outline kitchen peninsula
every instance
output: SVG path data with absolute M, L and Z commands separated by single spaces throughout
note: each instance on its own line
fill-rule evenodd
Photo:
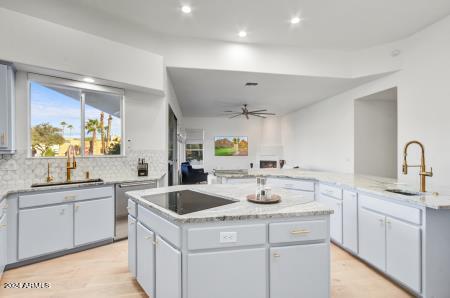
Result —
M 270 205 L 261 205 L 248 202 L 246 196 L 255 192 L 255 183 L 242 185 L 200 185 L 178 186 L 129 192 L 129 268 L 149 297 L 224 298 L 228 297 L 241 298 L 256 297 L 267 298 L 330 297 L 330 267 L 329 216 L 333 211 L 321 203 L 290 190 L 279 188 L 273 188 L 273 192 L 283 197 L 281 203 Z
M 253 182 L 256 176 L 266 176 L 268 185 L 294 191 L 300 195 L 314 199 L 334 210 L 330 217 L 330 237 L 332 242 L 346 250 L 356 257 L 360 258 L 415 295 L 426 297 L 450 297 L 450 285 L 447 280 L 450 275 L 450 258 L 448 252 L 450 245 L 450 235 L 447 230 L 450 225 L 450 188 L 432 186 L 433 192 L 419 192 L 419 177 L 415 186 L 396 179 L 296 169 L 254 169 L 247 172 L 215 172 L 217 181 L 233 188 Z

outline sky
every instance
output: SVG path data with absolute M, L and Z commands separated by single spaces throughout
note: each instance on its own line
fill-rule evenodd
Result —
M 73 97 L 61 93 L 35 82 L 31 82 L 31 87 L 30 91 L 31 99 L 31 125 L 34 126 L 38 124 L 49 123 L 55 127 L 62 128 L 60 124 L 63 121 L 74 126 L 71 133 L 70 133 L 69 129 L 65 128 L 65 137 L 70 137 L 79 138 L 81 129 L 81 105 L 76 92 L 73 92 Z M 101 111 L 91 106 L 86 105 L 85 110 L 85 119 L 99 119 Z M 112 133 L 111 131 L 112 136 L 120 135 L 121 130 L 120 125 L 120 119 L 113 116 Z M 105 127 L 107 124 L 108 115 L 105 114 Z

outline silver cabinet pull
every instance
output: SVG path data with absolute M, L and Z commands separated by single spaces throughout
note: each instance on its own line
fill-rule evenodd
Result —
M 273 253 L 273 257 L 276 258 L 277 258 L 281 257 L 281 255 L 277 253 Z

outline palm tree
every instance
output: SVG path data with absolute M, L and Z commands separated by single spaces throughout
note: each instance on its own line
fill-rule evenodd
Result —
M 70 124 L 66 127 L 69 129 L 69 136 L 72 137 L 72 131 L 74 127 L 74 126 Z
M 60 122 L 60 124 L 62 128 L 62 133 L 64 137 L 64 132 L 65 128 L 67 125 L 68 124 L 64 121 Z
M 90 156 L 94 154 L 94 150 L 97 133 L 98 129 L 99 131 L 100 124 L 98 120 L 96 119 L 89 119 L 86 123 L 85 128 L 87 132 L 87 134 L 92 133 L 92 138 L 90 142 L 89 152 Z

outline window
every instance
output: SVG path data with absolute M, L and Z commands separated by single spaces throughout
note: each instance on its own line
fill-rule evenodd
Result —
M 186 161 L 188 161 L 194 166 L 199 165 L 203 165 L 203 129 L 186 129 L 186 150 L 185 148 L 186 156 Z
M 31 139 L 30 148 L 32 157 L 66 157 L 70 145 L 74 150 L 76 156 L 106 156 L 123 154 L 122 149 L 122 121 L 123 91 L 118 89 L 35 75 L 31 75 L 29 83 Z

